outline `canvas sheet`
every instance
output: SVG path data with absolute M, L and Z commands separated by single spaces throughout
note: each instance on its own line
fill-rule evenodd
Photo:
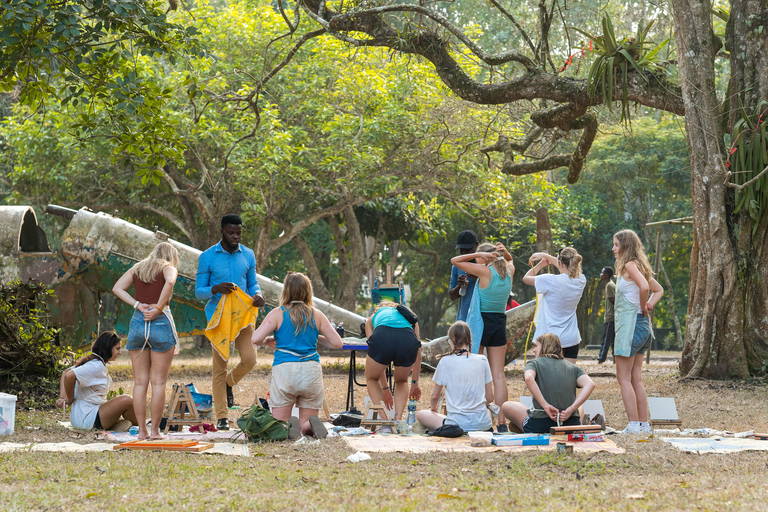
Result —
M 475 447 L 471 446 L 469 437 L 453 438 L 443 438 L 418 435 L 374 435 L 359 437 L 345 437 L 344 440 L 353 450 L 372 453 L 396 452 L 415 453 L 444 452 L 467 452 L 478 453 L 538 451 L 555 451 L 557 442 L 566 440 L 564 436 L 553 436 L 549 445 L 539 446 L 505 446 Z M 625 453 L 624 449 L 619 447 L 611 440 L 599 442 L 567 443 L 574 444 L 574 453 L 587 453 L 606 452 L 616 454 Z
M 117 453 L 124 453 L 129 450 L 114 451 L 114 443 L 99 443 L 79 444 L 71 442 L 51 443 L 12 443 L 4 442 L 0 444 L 0 453 L 19 450 L 36 451 L 61 452 L 78 453 L 100 451 L 105 451 Z M 250 456 L 249 450 L 247 444 L 221 443 L 216 443 L 213 448 L 200 452 L 188 452 L 194 454 L 220 454 L 236 456 Z
M 702 454 L 703 453 L 730 453 L 744 451 L 768 451 L 768 441 L 757 440 L 753 439 L 727 438 L 718 436 L 707 438 L 674 438 L 662 437 L 661 440 L 670 444 L 679 450 L 685 452 Z

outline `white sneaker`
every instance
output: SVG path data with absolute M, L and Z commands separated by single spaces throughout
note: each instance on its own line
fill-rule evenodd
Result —
M 643 432 L 642 427 L 638 426 L 630 426 L 628 425 L 625 429 L 620 432 L 620 433 L 625 435 L 628 434 L 637 434 Z
M 653 430 L 649 423 L 648 425 L 642 426 L 639 427 L 640 430 L 638 431 L 641 433 L 645 433 L 652 434 L 653 432 Z

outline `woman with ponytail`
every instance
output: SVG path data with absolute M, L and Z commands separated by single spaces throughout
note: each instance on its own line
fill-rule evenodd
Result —
M 178 250 L 168 242 L 161 242 L 154 247 L 150 254 L 127 271 L 113 286 L 113 294 L 135 310 L 130 322 L 126 346 L 130 356 L 133 370 L 136 412 L 139 423 L 138 439 L 161 439 L 160 422 L 165 404 L 166 385 L 173 358 L 178 351 L 178 338 L 169 305 L 178 273 Z M 151 411 L 151 433 L 146 430 L 146 403 L 149 384 L 152 388 Z M 134 289 L 134 297 L 127 291 L 132 285 Z
M 107 394 L 112 383 L 106 365 L 116 359 L 121 354 L 121 341 L 118 335 L 113 332 L 103 332 L 93 344 L 91 353 L 79 359 L 74 365 L 63 373 L 60 383 L 60 396 L 55 405 L 62 409 L 71 404 L 70 420 L 72 427 L 80 429 L 115 430 L 126 431 L 132 425 L 139 424 L 134 410 L 133 398 L 129 395 L 121 395 L 107 402 Z
M 539 302 L 537 315 L 535 320 L 536 328 L 534 340 L 546 333 L 555 334 L 560 340 L 564 358 L 574 364 L 578 355 L 581 338 L 578 327 L 576 310 L 586 284 L 586 279 L 581 270 L 582 256 L 572 247 L 565 247 L 559 251 L 557 257 L 542 252 L 534 253 L 530 258 L 530 263 L 539 262 L 523 276 L 523 283 L 535 286 Z M 536 275 L 549 264 L 558 268 L 559 274 L 548 274 Z
M 313 290 L 309 278 L 302 273 L 289 272 L 284 280 L 280 308 L 272 309 L 250 339 L 254 345 L 268 344 L 275 347 L 274 359 L 270 379 L 270 411 L 276 419 L 291 423 L 290 438 L 299 438 L 303 433 L 323 439 L 328 433 L 317 415 L 324 402 L 324 390 L 322 372 L 317 346 L 318 342 L 329 348 L 342 348 L 342 340 L 325 315 L 313 307 Z M 290 417 L 294 404 L 299 408 L 299 418 Z
M 510 254 L 502 244 L 483 243 L 478 248 L 476 253 L 457 256 L 450 260 L 454 266 L 478 278 L 475 293 L 479 294 L 479 307 L 482 318 L 483 331 L 480 341 L 481 350 L 485 349 L 492 374 L 495 402 L 499 407 L 508 400 L 508 391 L 504 372 L 506 353 L 506 305 L 511 289 L 515 268 Z M 501 411 L 498 416 L 497 431 L 501 433 L 508 431 L 504 415 Z
M 448 337 L 453 349 L 452 354 L 442 357 L 438 363 L 433 379 L 435 384 L 430 400 L 430 410 L 417 411 L 416 419 L 429 430 L 435 430 L 444 425 L 457 425 L 465 431 L 487 431 L 492 429 L 492 422 L 488 407 L 494 400 L 491 371 L 486 356 L 471 353 L 472 338 L 469 325 L 462 321 L 458 321 L 449 328 Z M 445 393 L 447 416 L 438 413 L 438 403 L 444 386 Z

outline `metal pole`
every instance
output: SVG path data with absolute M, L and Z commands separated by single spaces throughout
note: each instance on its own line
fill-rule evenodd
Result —
M 660 265 L 661 253 L 660 249 L 661 241 L 662 225 L 657 225 L 656 247 L 655 250 L 654 274 L 658 275 Z M 650 355 L 651 351 L 652 343 L 648 350 L 646 354 L 646 364 L 649 364 L 650 360 Z M 650 313 L 650 319 L 651 329 L 653 322 L 654 314 L 655 310 Z

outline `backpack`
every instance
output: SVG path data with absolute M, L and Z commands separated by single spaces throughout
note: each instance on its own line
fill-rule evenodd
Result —
M 281 441 L 287 439 L 290 426 L 289 423 L 275 419 L 273 415 L 267 410 L 258 405 L 253 405 L 250 409 L 243 414 L 237 421 L 238 426 L 250 441 Z

